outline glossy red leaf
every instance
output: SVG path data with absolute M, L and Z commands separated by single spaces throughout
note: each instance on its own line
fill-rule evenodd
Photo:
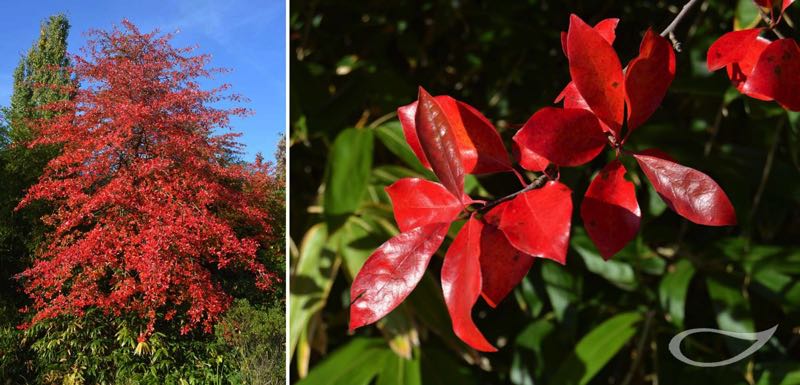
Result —
M 750 49 L 751 44 L 757 39 L 763 29 L 757 28 L 729 32 L 723 35 L 714 42 L 709 48 L 707 55 L 707 66 L 709 71 L 715 71 L 728 65 L 740 62 L 744 59 Z
M 534 262 L 534 258 L 515 249 L 508 241 L 505 235 L 498 227 L 503 213 L 511 202 L 504 202 L 491 210 L 484 218 L 485 223 L 481 236 L 480 247 L 481 251 L 480 258 L 482 281 L 482 295 L 485 301 L 492 307 L 496 307 L 522 280 L 526 275 Z
M 571 15 L 569 29 L 567 35 L 567 53 L 571 77 L 581 95 L 585 100 L 597 117 L 608 124 L 617 137 L 623 121 L 625 97 L 622 67 L 618 57 L 611 45 L 599 33 L 584 22 L 577 15 Z
M 418 227 L 434 223 L 451 223 L 464 208 L 456 197 L 440 184 L 422 179 L 416 178 L 402 178 L 385 189 L 392 202 L 395 219 L 401 232 L 405 232 Z
M 625 77 L 625 85 L 626 101 L 628 108 L 627 116 L 628 128 L 628 135 L 650 117 L 660 105 L 662 100 L 675 76 L 675 56 L 672 45 L 667 39 L 648 29 L 640 45 L 639 56 L 631 61 L 628 66 Z
M 397 307 L 412 291 L 422 277 L 432 256 L 440 246 L 449 228 L 449 223 L 438 223 L 423 226 L 401 233 L 390 239 L 373 252 L 356 276 L 351 287 L 350 294 L 351 298 L 349 327 L 351 331 L 359 327 L 376 322 Z
M 742 90 L 745 94 L 761 95 L 773 99 L 786 109 L 794 111 L 800 111 L 800 65 L 800 48 L 794 39 L 781 39 L 773 42 L 761 53 L 758 61 L 744 85 Z
M 593 28 L 596 31 L 610 44 L 613 45 L 616 37 L 615 31 L 617 26 L 619 22 L 619 18 L 610 18 L 599 21 Z M 562 31 L 560 36 L 561 40 L 562 48 L 564 54 L 567 55 L 567 33 Z
M 479 219 L 470 218 L 462 228 L 447 251 L 442 267 L 441 278 L 443 292 L 446 305 L 452 321 L 454 333 L 463 341 L 473 348 L 481 351 L 492 352 L 497 350 L 485 338 L 475 325 L 472 319 L 472 308 L 480 295 L 482 284 L 480 260 L 481 248 L 480 248 L 483 225 Z
M 604 258 L 608 259 L 627 245 L 637 235 L 640 225 L 641 213 L 636 197 L 634 184 L 625 179 L 626 168 L 619 160 L 615 160 L 604 167 L 592 181 L 584 197 L 581 207 L 581 216 L 588 234 Z
M 708 176 L 696 170 L 681 165 L 674 162 L 652 154 L 639 153 L 634 155 L 639 165 L 655 189 L 670 208 L 680 215 L 697 224 L 712 226 L 736 225 L 736 217 L 734 209 L 727 196 L 717 183 Z
M 437 96 L 433 98 L 439 103 L 447 118 L 454 133 L 465 173 L 480 174 L 507 171 L 512 168 L 509 157 L 497 130 L 481 113 L 471 106 L 448 96 Z M 414 152 L 424 166 L 430 168 L 430 164 L 424 155 L 417 134 L 415 120 L 418 102 L 398 108 L 398 115 L 407 141 Z
M 513 139 L 521 150 L 521 155 L 534 154 L 537 160 L 543 158 L 558 166 L 577 166 L 588 162 L 597 156 L 606 144 L 607 138 L 593 113 L 583 109 L 565 109 L 550 107 L 545 107 L 536 112 L 517 133 Z M 522 162 L 523 167 L 530 162 Z
M 551 259 L 560 263 L 565 264 L 570 229 L 572 208 L 571 189 L 559 182 L 553 181 L 548 183 L 543 187 L 520 194 L 512 200 L 508 207 L 502 214 L 500 228 L 504 233 L 509 242 L 518 250 L 529 255 Z
M 415 120 L 417 133 L 422 150 L 429 162 L 434 173 L 445 187 L 461 201 L 464 188 L 464 169 L 454 133 L 444 111 L 437 101 L 426 91 L 420 87 L 419 92 L 418 106 Z

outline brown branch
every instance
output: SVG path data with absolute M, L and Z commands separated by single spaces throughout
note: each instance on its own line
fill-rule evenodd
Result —
M 504 202 L 508 201 L 514 198 L 518 195 L 541 187 L 546 183 L 549 178 L 545 173 L 529 184 L 524 188 L 516 192 L 490 202 L 485 205 L 476 211 L 480 213 L 484 213 Z
M 681 10 L 669 25 L 662 31 L 660 35 L 664 37 L 668 36 L 669 34 L 674 32 L 680 22 L 686 17 L 688 13 L 696 4 L 700 2 L 700 0 L 689 0 L 683 7 Z

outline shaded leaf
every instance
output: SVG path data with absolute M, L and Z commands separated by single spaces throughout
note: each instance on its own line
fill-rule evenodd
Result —
M 467 104 L 451 97 L 442 95 L 435 97 L 450 124 L 461 158 L 465 173 L 480 174 L 511 170 L 511 164 L 505 148 L 497 130 L 479 111 Z M 420 144 L 415 121 L 418 102 L 414 102 L 408 105 L 398 108 L 398 114 L 407 140 L 415 154 L 426 167 L 430 167 Z
M 687 293 L 690 283 L 694 275 L 695 270 L 691 262 L 685 259 L 680 259 L 662 279 L 659 285 L 659 299 L 662 307 L 670 316 L 670 321 L 679 328 L 683 328 L 684 315 Z
M 456 197 L 461 200 L 464 189 L 464 170 L 460 153 L 457 146 L 456 137 L 443 109 L 432 96 L 420 87 L 418 105 L 415 117 L 416 129 L 422 151 L 429 162 L 432 169 L 442 184 Z
M 480 259 L 482 279 L 482 295 L 484 299 L 490 306 L 495 307 L 521 282 L 532 266 L 534 258 L 519 251 L 510 244 L 502 231 L 498 227 L 503 213 L 511 202 L 505 202 L 492 209 L 483 219 L 487 222 L 483 227 L 480 244 Z

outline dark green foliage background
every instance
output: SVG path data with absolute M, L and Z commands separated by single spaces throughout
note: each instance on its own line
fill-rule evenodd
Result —
M 775 105 L 739 96 L 723 73 L 707 73 L 704 53 L 715 39 L 737 25 L 749 25 L 757 15 L 750 1 L 703 1 L 675 31 L 683 50 L 677 54 L 677 76 L 660 109 L 630 137 L 630 149 L 661 148 L 681 163 L 709 174 L 726 190 L 736 208 L 740 225 L 716 229 L 691 224 L 664 207 L 633 162 L 625 162 L 636 185 L 644 219 L 640 236 L 610 262 L 603 262 L 583 231 L 579 215 L 574 215 L 571 246 L 566 268 L 547 261 L 536 262 L 523 283 L 494 311 L 479 300 L 474 315 L 481 330 L 502 348 L 498 353 L 478 355 L 453 338 L 437 279 L 446 244 L 433 260 L 425 279 L 404 305 L 376 325 L 347 334 L 349 285 L 360 265 L 373 249 L 397 232 L 383 188 L 402 176 L 430 176 L 409 154 L 393 111 L 415 99 L 419 84 L 433 94 L 447 94 L 474 105 L 495 123 L 506 143 L 534 111 L 551 103 L 570 79 L 558 34 L 567 28 L 570 12 L 593 24 L 607 17 L 620 17 L 615 46 L 624 65 L 635 56 L 645 29 L 663 30 L 684 3 L 679 1 L 366 1 L 294 0 L 290 1 L 291 191 L 292 284 L 290 288 L 292 379 L 305 384 L 446 384 L 783 384 L 800 384 L 800 124 L 797 113 L 788 113 Z M 724 368 L 704 369 L 684 365 L 666 351 L 670 338 L 684 329 L 702 327 L 753 332 L 779 324 L 772 341 L 749 358 Z M 682 347 L 688 356 L 700 361 L 718 361 L 734 356 L 748 345 L 738 340 L 707 334 L 689 338 Z M 508 194 L 519 186 L 509 174 L 467 180 L 473 195 L 491 198 Z M 592 175 L 609 160 L 603 155 L 585 167 L 562 170 L 562 180 L 571 187 L 576 209 Z M 793 5 L 779 30 L 788 37 L 800 37 L 789 23 L 800 19 L 797 5 Z
M 225 384 L 272 385 L 285 383 L 285 292 L 280 281 L 268 293 L 257 289 L 251 275 L 218 272 L 214 275 L 235 301 L 211 334 L 197 330 L 182 336 L 175 323 L 158 323 L 152 336 L 145 343 L 136 340 L 147 324 L 143 320 L 123 314 L 119 317 L 92 310 L 81 316 L 65 316 L 44 321 L 24 330 L 17 327 L 30 319 L 30 314 L 21 313 L 18 309 L 31 304 L 14 276 L 32 264 L 34 253 L 47 229 L 40 219 L 50 208 L 38 203 L 18 211 L 14 210 L 28 188 L 36 182 L 47 162 L 57 154 L 58 148 L 28 148 L 22 144 L 36 136 L 25 122 L 29 119 L 46 118 L 36 107 L 67 97 L 39 84 L 65 84 L 72 81 L 66 73 L 53 70 L 69 64 L 66 40 L 70 27 L 65 15 L 56 15 L 43 22 L 40 36 L 20 62 L 14 74 L 14 91 L 8 107 L 3 109 L 0 124 L 0 385 L 25 384 L 105 384 L 109 385 L 146 384 Z M 276 149 L 275 185 L 264 203 L 272 218 L 273 240 L 259 250 L 259 260 L 280 277 L 285 273 L 285 219 L 284 148 Z M 231 162 L 242 162 L 232 154 Z

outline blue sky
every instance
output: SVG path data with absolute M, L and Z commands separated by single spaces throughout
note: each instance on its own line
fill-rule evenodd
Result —
M 0 14 L 4 15 L 0 28 L 0 90 L 0 105 L 8 106 L 12 87 L 12 74 L 20 58 L 31 46 L 38 37 L 40 23 L 52 14 L 65 13 L 71 24 L 68 49 L 70 53 L 79 53 L 79 48 L 84 46 L 86 39 L 83 33 L 90 29 L 108 29 L 126 18 L 138 26 L 144 33 L 157 28 L 163 32 L 177 32 L 173 40 L 175 46 L 199 46 L 198 53 L 212 54 L 211 66 L 230 68 L 232 72 L 219 75 L 207 85 L 211 86 L 226 83 L 232 84 L 232 91 L 241 94 L 251 100 L 243 106 L 253 109 L 255 115 L 231 121 L 233 130 L 244 134 L 239 140 L 245 144 L 244 158 L 251 161 L 259 151 L 271 160 L 280 135 L 285 129 L 285 2 L 281 0 L 236 0 L 230 1 L 192 0 L 86 1 L 8 1 L 0 2 Z

